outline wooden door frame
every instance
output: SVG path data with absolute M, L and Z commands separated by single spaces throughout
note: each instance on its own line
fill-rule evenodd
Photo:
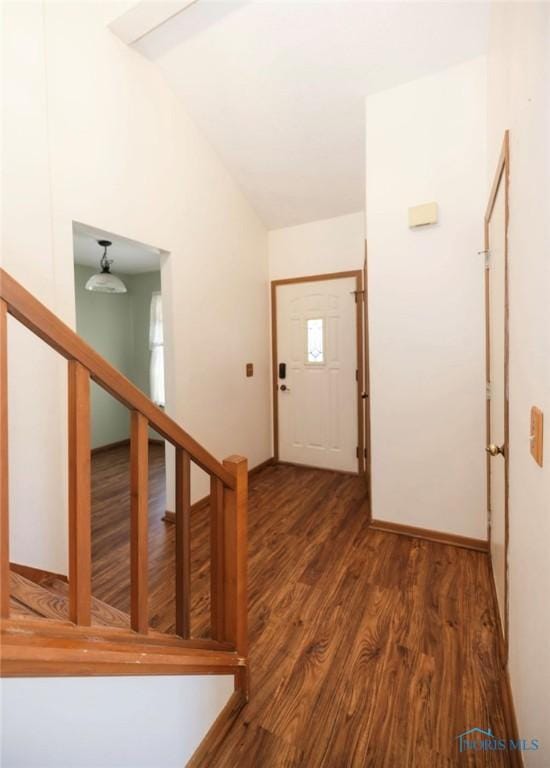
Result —
M 273 445 L 275 462 L 279 462 L 279 425 L 278 402 L 278 366 L 277 343 L 277 288 L 284 285 L 340 279 L 355 278 L 356 284 L 355 294 L 356 304 L 356 344 L 357 366 L 357 411 L 358 457 L 358 475 L 365 475 L 364 411 L 366 402 L 362 396 L 364 389 L 364 352 L 363 329 L 363 314 L 362 310 L 364 297 L 362 270 L 348 271 L 313 275 L 282 279 L 271 281 L 271 314 L 272 336 L 272 388 L 273 410 Z
M 502 184 L 504 184 L 505 231 L 504 244 L 504 463 L 504 480 L 505 484 L 504 503 L 505 547 L 504 559 L 505 569 L 504 619 L 501 625 L 501 633 L 504 644 L 503 657 L 506 664 L 508 656 L 509 591 L 508 579 L 509 573 L 508 561 L 509 539 L 509 330 L 509 265 L 508 242 L 509 216 L 509 178 L 510 172 L 509 131 L 506 129 L 484 219 L 484 244 L 485 254 L 490 256 L 490 246 L 489 227 L 497 196 Z M 490 357 L 490 257 L 484 271 L 484 286 L 485 290 L 486 382 L 487 389 L 486 404 L 486 445 L 491 444 L 491 405 L 490 392 L 491 380 Z M 491 554 L 491 479 L 490 468 L 491 456 L 487 453 L 486 462 L 487 496 L 487 534 L 489 549 L 489 558 L 491 562 L 491 574 L 496 599 L 496 591 Z M 497 615 L 499 614 L 497 600 Z
M 369 523 L 372 523 L 372 477 L 371 448 L 371 406 L 370 367 L 369 328 L 368 297 L 368 251 L 367 240 L 365 240 L 364 249 L 363 288 L 363 301 L 364 311 L 363 315 L 364 341 L 364 383 L 362 397 L 364 404 L 364 436 L 365 444 L 364 448 L 365 462 L 365 474 L 367 486 L 368 510 L 368 515 Z

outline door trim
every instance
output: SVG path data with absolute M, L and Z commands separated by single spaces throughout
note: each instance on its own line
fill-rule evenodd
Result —
M 367 485 L 368 515 L 369 522 L 372 522 L 372 474 L 371 451 L 371 398 L 370 375 L 369 324 L 369 315 L 368 311 L 369 303 L 369 296 L 368 289 L 369 285 L 368 276 L 368 249 L 367 240 L 365 240 L 364 249 L 363 288 L 363 304 L 364 310 L 363 314 L 364 342 L 364 411 L 365 469 L 365 476 Z
M 357 412 L 358 456 L 358 475 L 365 475 L 365 446 L 363 425 L 364 401 L 361 396 L 364 388 L 364 355 L 363 332 L 363 303 L 364 295 L 362 270 L 349 271 L 329 273 L 282 279 L 271 281 L 271 314 L 272 336 L 272 389 L 273 411 L 273 445 L 275 462 L 279 462 L 279 429 L 278 406 L 278 366 L 277 343 L 277 288 L 283 285 L 350 278 L 355 278 L 356 284 L 356 325 L 357 377 Z
M 484 219 L 484 248 L 486 252 L 490 250 L 489 227 L 497 195 L 502 184 L 504 184 L 505 227 L 504 250 L 504 439 L 505 453 L 504 480 L 505 484 L 504 497 L 505 549 L 504 557 L 505 563 L 505 580 L 504 619 L 501 627 L 503 643 L 503 658 L 506 665 L 508 657 L 509 589 L 508 581 L 509 573 L 508 553 L 509 549 L 509 381 L 509 262 L 508 241 L 509 219 L 509 180 L 510 168 L 509 131 L 506 129 Z M 488 265 L 484 271 L 485 305 L 485 331 L 486 385 L 490 385 L 491 378 L 490 361 L 490 269 Z M 487 497 L 487 537 L 489 545 L 489 556 L 491 559 L 491 486 L 490 465 L 491 457 L 487 454 L 486 463 Z M 486 396 L 486 445 L 491 444 L 491 398 Z M 491 574 L 494 578 L 492 561 Z

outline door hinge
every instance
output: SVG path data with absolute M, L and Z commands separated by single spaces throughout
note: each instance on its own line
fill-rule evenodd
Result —
M 358 297 L 362 297 L 364 295 L 365 291 L 363 290 L 353 290 L 355 291 L 351 291 L 350 294 L 354 295 L 355 300 L 356 304 L 358 300 Z
M 482 255 L 483 253 L 484 259 L 484 265 L 487 270 L 490 266 L 490 250 L 488 249 L 483 249 L 485 250 L 478 251 L 478 255 Z
M 487 400 L 491 400 L 492 392 L 492 387 L 490 382 L 487 382 L 486 385 L 486 398 Z
M 367 456 L 367 450 L 365 447 L 364 452 L 364 457 L 366 460 Z
M 355 376 L 356 381 L 358 381 L 359 377 L 359 373 L 358 369 L 356 369 Z
M 356 450 L 356 458 L 359 458 L 359 448 L 357 445 Z

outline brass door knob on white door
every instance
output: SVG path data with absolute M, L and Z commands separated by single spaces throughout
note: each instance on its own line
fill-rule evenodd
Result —
M 495 444 L 490 444 L 486 447 L 485 451 L 493 457 L 500 455 L 505 456 L 505 445 L 499 446 Z

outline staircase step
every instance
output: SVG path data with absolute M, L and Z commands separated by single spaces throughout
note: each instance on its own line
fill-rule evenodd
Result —
M 3 628 L 5 632 L 20 632 L 23 626 L 26 632 L 32 634 L 39 634 L 54 642 L 69 631 L 74 640 L 92 641 L 103 644 L 107 642 L 124 645 L 130 643 L 134 646 L 142 646 L 146 651 L 156 647 L 160 649 L 165 648 L 167 653 L 183 652 L 187 649 L 192 652 L 207 651 L 227 652 L 234 653 L 234 647 L 229 643 L 219 642 L 209 639 L 196 638 L 185 640 L 174 635 L 160 632 L 150 629 L 146 635 L 133 632 L 130 627 L 130 616 L 96 598 L 92 598 L 92 608 L 91 627 L 77 626 L 69 622 L 69 584 L 63 580 L 52 578 L 47 587 L 36 583 L 18 573 L 11 571 L 10 576 L 11 593 L 10 598 L 10 618 L 4 622 Z
M 11 595 L 19 605 L 15 612 L 29 615 L 27 611 L 44 618 L 66 621 L 69 615 L 69 584 L 59 579 L 52 579 L 46 587 L 35 583 L 17 573 L 10 571 L 10 578 Z M 92 597 L 92 624 L 110 627 L 129 629 L 129 616 L 99 600 Z
M 20 602 L 16 599 L 14 597 L 10 597 L 10 617 L 14 618 L 21 617 L 26 617 L 39 618 L 41 615 L 27 606 Z
M 66 598 L 57 595 L 46 588 L 33 582 L 17 573 L 10 571 L 10 591 L 11 597 L 27 608 L 42 617 L 66 621 L 68 618 L 68 604 Z
M 55 632 L 55 622 L 68 623 L 69 586 L 67 582 L 53 576 L 39 584 L 13 571 L 10 571 L 11 594 L 10 599 L 10 618 L 39 619 L 52 620 L 52 632 Z M 129 615 L 92 596 L 92 610 L 91 623 L 92 627 L 101 627 L 114 632 L 113 639 L 128 639 L 128 635 L 118 635 L 122 629 L 131 634 L 133 642 L 142 642 L 152 645 L 156 644 L 164 646 L 184 648 L 189 646 L 190 642 L 171 634 L 150 629 L 146 635 L 134 634 L 131 629 Z M 223 643 L 201 638 L 193 638 L 192 647 L 208 650 L 231 651 L 234 647 L 229 643 Z
M 130 629 L 130 619 L 129 615 L 92 596 L 91 605 L 91 612 L 92 624 L 109 627 L 114 627 Z M 50 584 L 50 588 L 60 595 L 66 598 L 68 603 L 69 587 L 68 583 L 60 580 L 53 580 Z

